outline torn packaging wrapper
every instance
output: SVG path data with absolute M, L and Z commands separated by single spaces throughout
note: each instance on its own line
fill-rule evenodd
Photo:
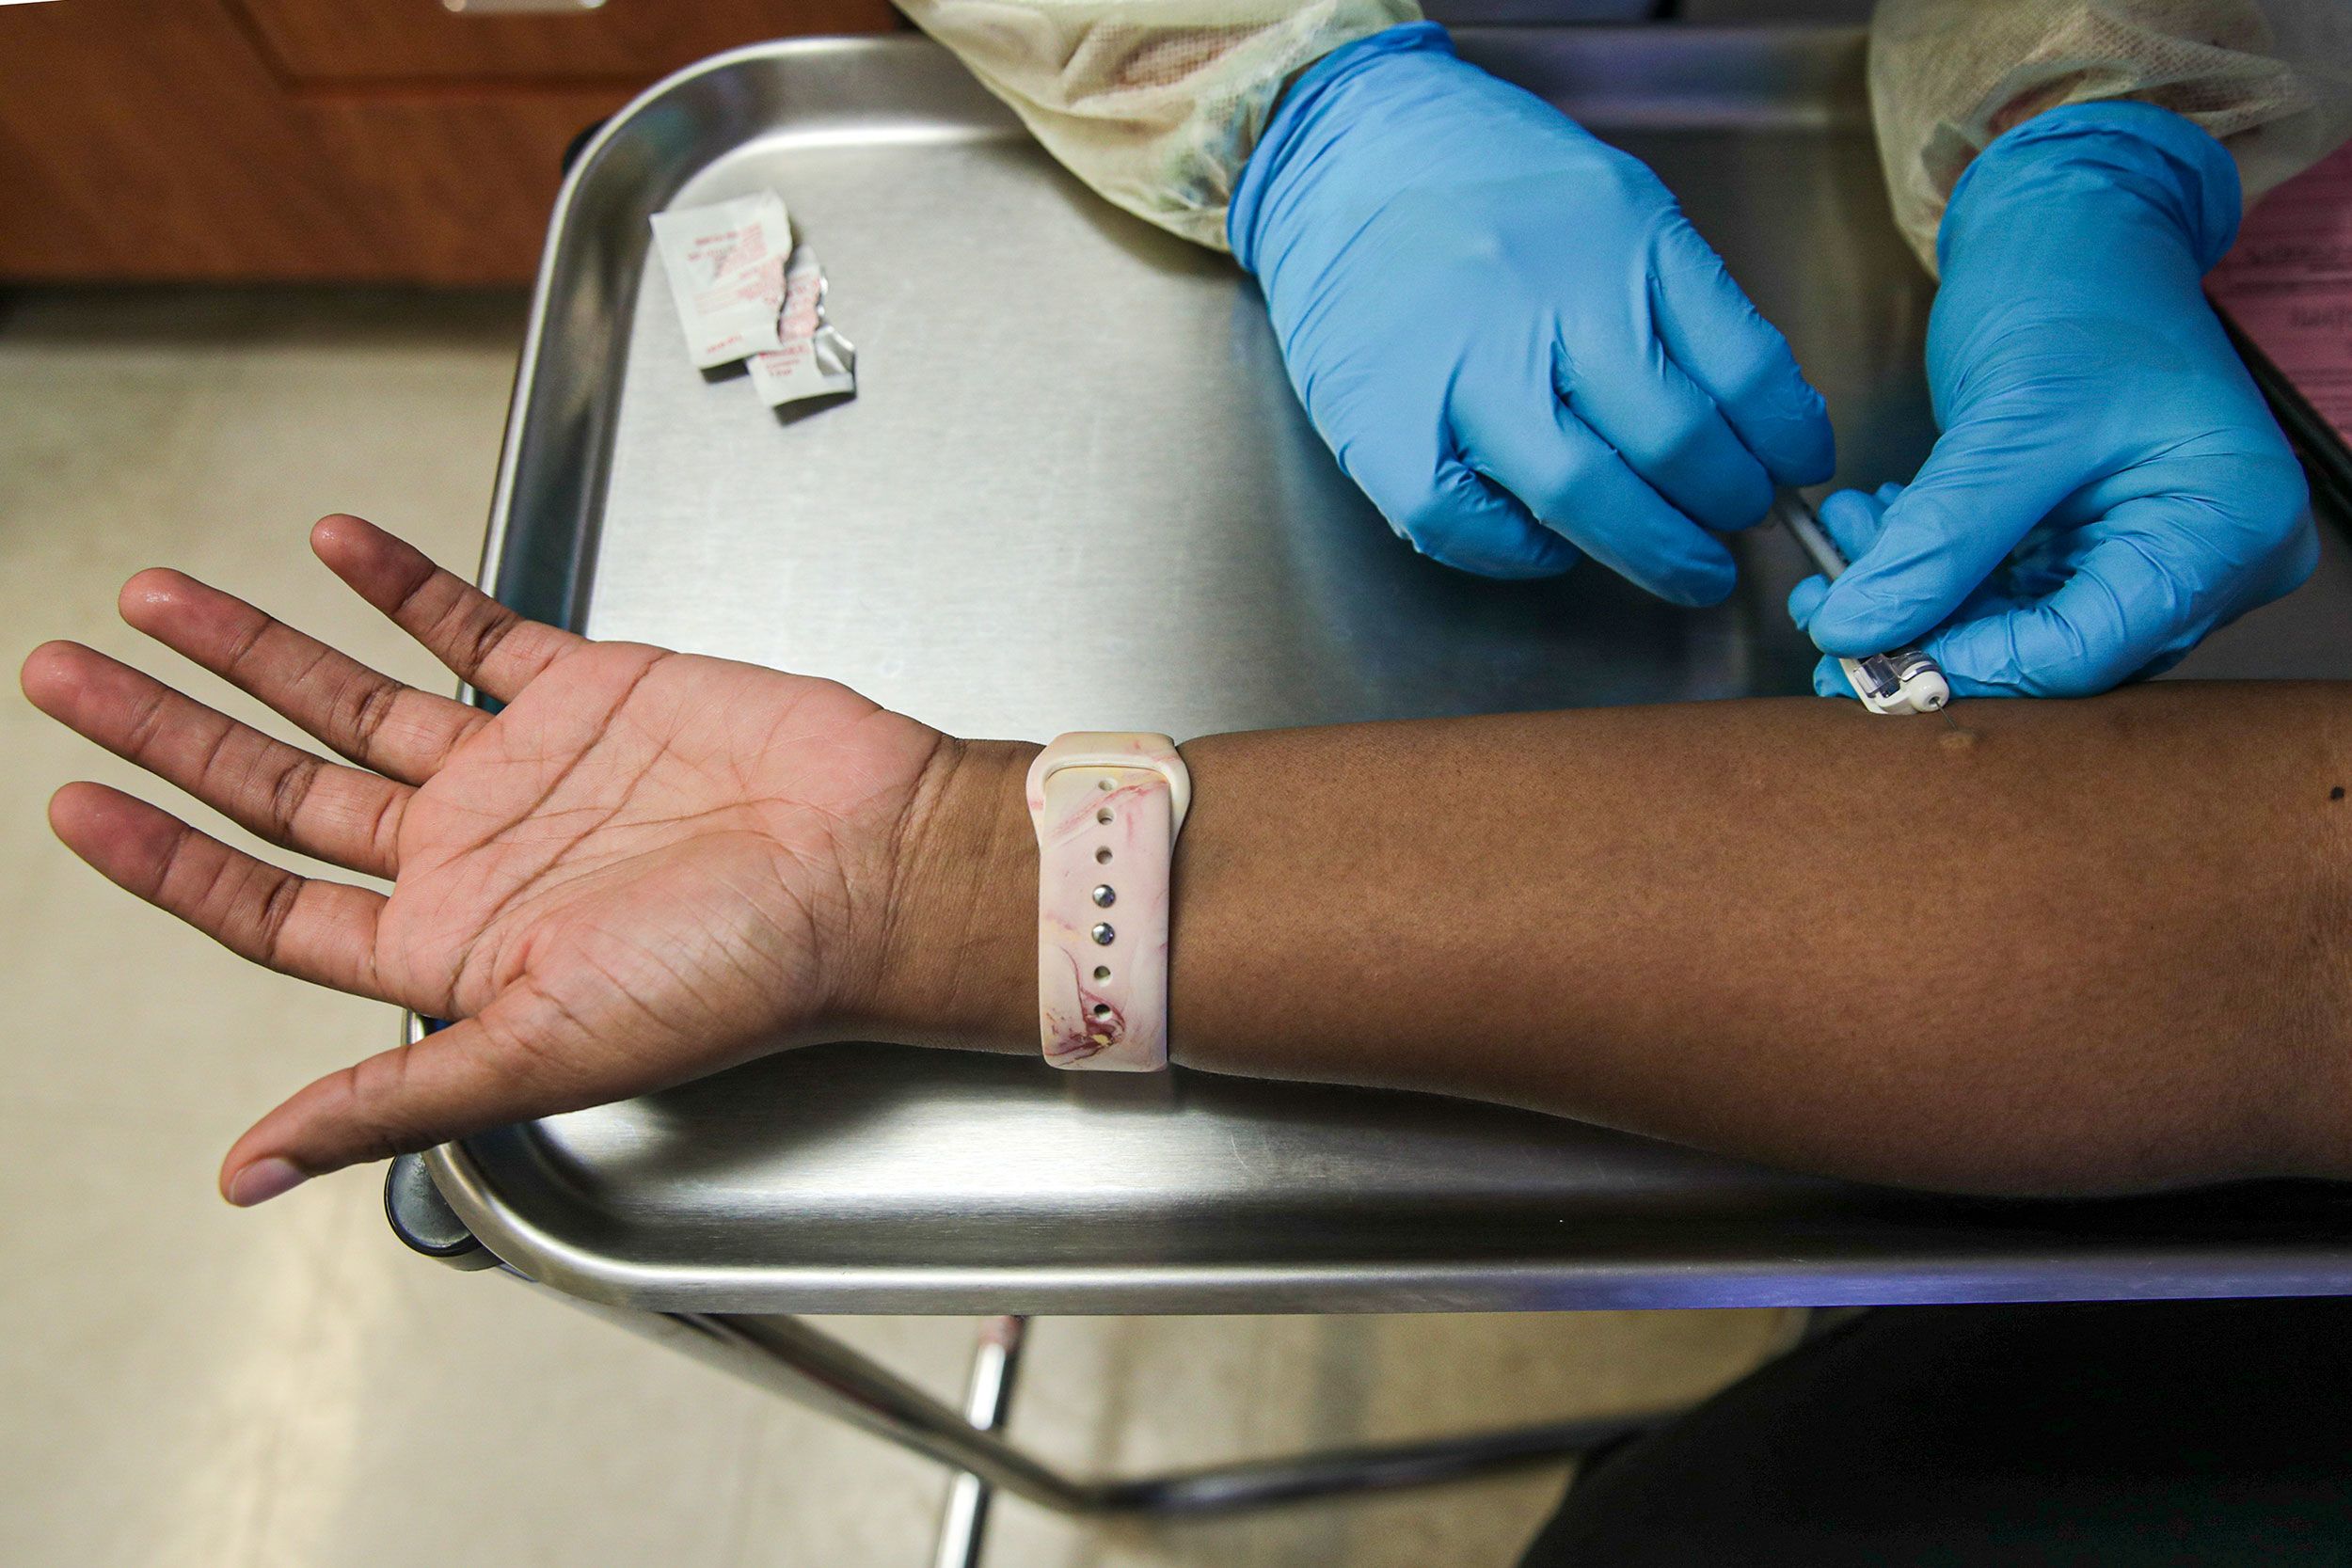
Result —
M 685 332 L 691 362 L 700 370 L 721 366 L 781 345 L 777 318 L 784 305 L 786 261 L 791 250 L 791 230 L 785 203 L 771 191 L 716 204 L 654 214 L 650 219 L 656 243 Z
M 826 279 L 814 253 L 804 245 L 794 251 L 786 273 L 785 295 L 779 318 L 780 347 L 750 357 L 751 377 L 755 389 L 771 407 L 815 396 L 854 392 L 855 349 L 828 321 L 825 308 Z

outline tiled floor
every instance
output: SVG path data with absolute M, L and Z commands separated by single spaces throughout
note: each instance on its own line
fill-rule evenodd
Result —
M 250 1214 L 213 1196 L 214 1162 L 246 1122 L 324 1065 L 381 1045 L 395 1023 L 387 1010 L 253 971 L 99 881 L 49 839 L 41 802 L 66 778 L 95 777 L 161 793 L 28 710 L 10 684 L 0 708 L 0 1562 L 99 1568 L 660 1563 L 893 1568 L 924 1562 L 944 1478 L 934 1469 L 486 1275 L 456 1275 L 401 1251 L 381 1222 L 377 1171 L 346 1172 Z M 187 679 L 113 618 L 113 589 L 137 567 L 168 561 L 246 594 L 409 678 L 440 684 L 428 661 L 344 595 L 302 546 L 306 526 L 326 510 L 358 511 L 469 567 L 477 553 L 522 311 L 517 297 L 150 293 L 0 296 L 0 614 L 13 659 L 43 638 L 69 635 Z M 1157 1465 L 1610 1408 L 1699 1393 L 1755 1363 L 1787 1327 L 1772 1312 L 1488 1318 L 1049 1321 L 1036 1330 L 1014 1431 L 1070 1464 Z M 1508 1563 L 1558 1490 L 1558 1472 L 1441 1492 L 1153 1530 L 1078 1528 L 1007 1503 L 988 1560 L 997 1568 L 1184 1564 L 1447 1568 Z M 958 1386 L 971 1325 L 953 1320 L 865 1319 L 835 1326 L 943 1392 Z M 195 689 L 248 717 L 252 706 L 199 675 Z

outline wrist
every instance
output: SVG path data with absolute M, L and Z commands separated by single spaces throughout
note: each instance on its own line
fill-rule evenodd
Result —
M 913 795 L 898 832 L 873 977 L 850 1026 L 862 1037 L 908 1043 L 1021 1052 L 1036 1048 L 1036 920 L 1038 853 L 1025 798 L 1025 769 L 1040 749 L 1035 744 L 949 739 L 939 747 Z
M 1284 89 L 1241 171 L 1227 214 L 1227 245 L 1242 268 L 1260 277 L 1262 265 L 1271 265 L 1283 247 L 1266 232 L 1279 213 L 1294 203 L 1282 188 L 1282 169 L 1295 159 L 1323 163 L 1335 137 L 1334 123 L 1351 117 L 1352 110 L 1342 101 L 1361 88 L 1364 80 L 1397 59 L 1440 71 L 1457 65 L 1449 35 L 1436 23 L 1418 22 L 1392 26 L 1341 45 L 1311 64 Z
M 2227 149 L 2200 126 L 2168 109 L 2134 101 L 2064 104 L 2045 111 L 1998 136 L 1978 155 L 1955 183 L 1938 231 L 1938 265 L 1948 280 L 1953 269 L 2026 248 L 2043 263 L 2073 261 L 2073 270 L 2114 281 L 2118 266 L 2134 270 L 2150 263 L 2135 252 L 2137 238 L 2178 249 L 2199 279 L 2233 243 L 2244 205 L 2238 170 Z
M 2081 390 L 2073 412 L 2097 418 L 2106 398 L 2089 389 L 2111 387 L 2118 375 L 2156 376 L 2168 366 L 2205 362 L 2229 351 L 2201 296 L 2201 277 L 2234 235 L 2238 193 L 2234 164 L 2209 134 L 2176 114 L 2139 103 L 2061 105 L 1996 138 L 1958 181 L 1938 235 L 1942 279 L 1930 320 L 1926 359 L 1940 420 L 1948 426 L 1977 404 L 2026 388 L 2061 381 Z

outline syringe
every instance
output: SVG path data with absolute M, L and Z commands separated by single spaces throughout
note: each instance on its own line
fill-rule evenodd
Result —
M 1916 647 L 1905 647 L 1887 653 L 1839 659 L 1840 667 L 1864 706 L 1874 714 L 1903 715 L 1941 712 L 1950 701 L 1950 687 L 1936 661 Z M 1793 488 L 1776 491 L 1774 513 L 1818 568 L 1829 579 L 1835 581 L 1846 569 L 1847 562 L 1810 504 Z

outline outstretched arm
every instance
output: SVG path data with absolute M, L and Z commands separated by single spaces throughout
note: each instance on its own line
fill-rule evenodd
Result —
M 1178 851 L 1171 1008 L 1176 1059 L 1209 1070 L 1421 1087 L 1519 1103 L 1837 1175 L 1992 1191 L 2088 1191 L 2346 1169 L 2344 903 L 2352 696 L 2329 686 L 2182 686 L 2072 704 L 1968 705 L 1960 732 L 1805 700 L 1446 721 L 1210 737 L 1185 746 L 1197 800 Z M 285 747 L 87 648 L 52 642 L 27 659 L 24 688 L 41 708 L 280 845 L 393 881 L 389 895 L 278 872 L 115 790 L 69 784 L 51 809 L 59 835 L 108 877 L 271 968 L 459 1022 L 425 1041 L 343 1068 L 268 1115 L 230 1151 L 223 1190 L 254 1202 L 311 1173 L 679 1081 L 784 1045 L 866 1037 L 1033 1052 L 1035 855 L 1020 786 L 1031 747 L 952 740 L 827 682 L 630 644 L 596 643 L 515 617 L 379 530 L 330 517 L 313 546 L 353 587 L 505 707 L 496 718 L 389 682 L 235 599 L 172 573 L 144 573 L 124 590 L 125 618 L 294 720 L 355 767 Z
M 1822 1172 L 1924 1186 L 2021 1192 L 2121 1190 L 2237 1177 L 2347 1170 L 2346 851 L 2352 848 L 2352 695 L 2342 687 L 2169 684 L 2077 703 L 1963 705 L 1960 725 L 1871 719 L 1852 705 L 1801 699 L 1492 717 L 1215 736 L 1184 747 L 1196 791 L 1177 861 L 1170 1012 L 1175 1060 L 1216 1071 L 1432 1089 L 1523 1105 Z M 1019 784 L 1032 747 L 967 747 L 923 847 L 909 909 L 921 911 L 885 1030 L 1034 1051 L 1033 849 Z

